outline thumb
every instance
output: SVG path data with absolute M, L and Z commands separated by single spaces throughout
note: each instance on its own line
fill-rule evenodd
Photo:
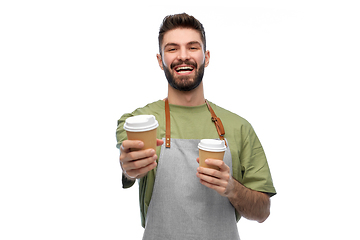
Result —
M 159 139 L 157 139 L 157 146 L 161 146 L 164 142 L 163 140 Z

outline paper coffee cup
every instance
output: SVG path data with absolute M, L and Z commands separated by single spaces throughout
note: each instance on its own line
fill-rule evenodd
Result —
M 138 115 L 136 116 L 130 117 L 126 119 L 123 129 L 126 130 L 127 134 L 128 140 L 139 140 L 143 142 L 144 142 L 144 147 L 140 149 L 131 149 L 132 151 L 135 150 L 140 150 L 152 148 L 156 150 L 157 144 L 157 127 L 159 126 L 158 122 L 155 117 L 156 116 L 150 115 Z
M 199 151 L 199 166 L 202 167 L 211 168 L 219 170 L 219 168 L 211 165 L 206 165 L 205 160 L 209 158 L 223 160 L 226 148 L 225 141 L 221 140 L 209 139 L 202 139 L 198 145 Z

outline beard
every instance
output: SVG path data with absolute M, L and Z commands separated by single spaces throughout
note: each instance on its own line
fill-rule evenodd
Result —
M 205 66 L 205 62 L 201 65 L 199 69 L 197 71 L 197 65 L 198 64 L 185 61 L 186 62 L 180 62 L 175 64 L 171 64 L 170 68 L 173 69 L 176 66 L 185 63 L 185 64 L 194 66 L 195 71 L 195 75 L 194 77 L 188 76 L 174 76 L 175 74 L 176 73 L 172 74 L 171 73 L 168 67 L 164 67 L 164 72 L 168 82 L 170 86 L 177 90 L 182 91 L 190 91 L 198 87 L 202 81 L 204 73 Z

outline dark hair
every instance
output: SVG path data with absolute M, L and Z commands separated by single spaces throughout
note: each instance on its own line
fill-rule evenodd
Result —
M 177 28 L 190 28 L 196 30 L 200 33 L 201 39 L 203 43 L 204 47 L 204 51 L 206 51 L 206 42 L 205 31 L 203 25 L 195 18 L 185 13 L 180 14 L 170 15 L 169 15 L 165 17 L 160 27 L 158 39 L 159 41 L 159 51 L 161 55 L 161 47 L 164 35 L 166 32 Z

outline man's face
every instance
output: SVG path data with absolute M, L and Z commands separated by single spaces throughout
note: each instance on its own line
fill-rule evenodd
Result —
M 171 87 L 181 91 L 189 91 L 195 89 L 201 83 L 204 72 L 204 68 L 208 66 L 210 55 L 209 51 L 204 52 L 204 47 L 201 38 L 200 33 L 193 29 L 185 28 L 176 28 L 165 33 L 161 47 L 162 55 L 158 54 L 157 56 L 159 65 L 164 71 L 167 79 Z

